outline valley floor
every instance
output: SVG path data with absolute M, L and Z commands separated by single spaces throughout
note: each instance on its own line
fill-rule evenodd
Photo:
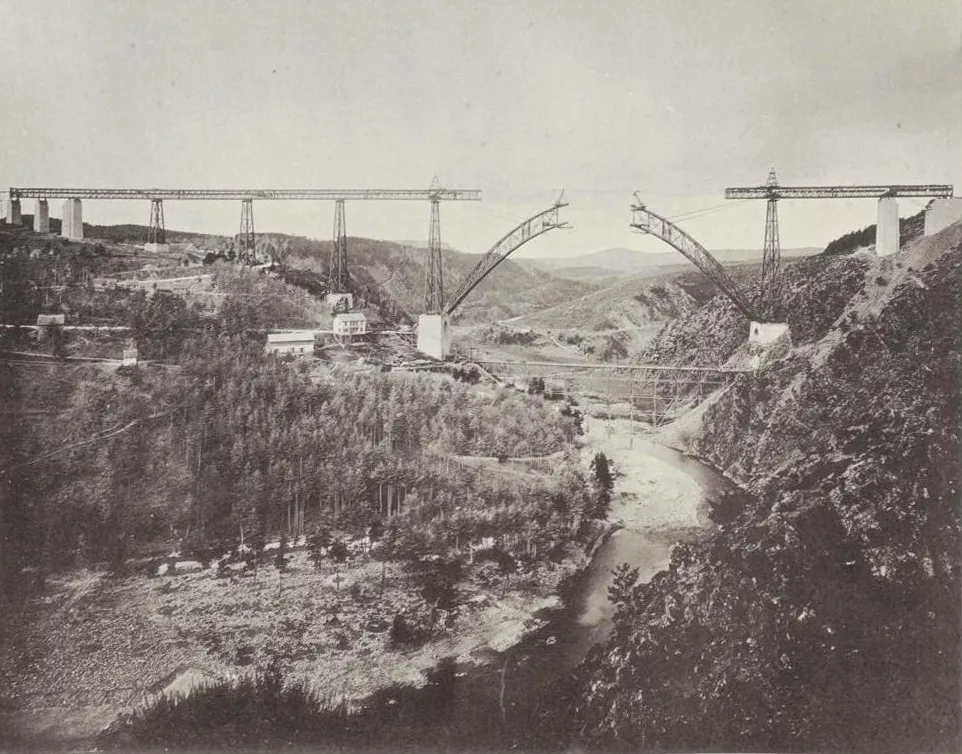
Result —
M 415 587 L 399 565 L 361 556 L 335 571 L 332 563 L 317 571 L 304 551 L 294 551 L 283 575 L 272 565 L 262 566 L 257 575 L 217 577 L 214 569 L 169 577 L 149 578 L 144 574 L 112 579 L 99 572 L 80 571 L 49 580 L 43 594 L 28 602 L 19 614 L 4 617 L 4 634 L 10 642 L 0 661 L 0 719 L 7 739 L 74 741 L 92 738 L 121 712 L 141 706 L 163 692 L 184 692 L 205 680 L 242 675 L 274 654 L 282 658 L 287 676 L 308 681 L 332 704 L 357 702 L 379 690 L 397 684 L 422 685 L 427 671 L 444 658 L 481 662 L 486 652 L 506 650 L 539 625 L 538 611 L 558 605 L 558 584 L 587 564 L 584 556 L 538 567 L 507 579 L 478 571 L 463 585 L 465 605 L 452 628 L 416 649 L 397 650 L 390 647 L 389 632 L 394 614 L 424 609 Z M 704 492 L 694 479 L 678 469 L 678 458 L 623 420 L 587 419 L 582 446 L 586 464 L 599 449 L 613 460 L 618 474 L 610 521 L 666 542 L 706 524 Z
M 467 662 L 487 650 L 505 650 L 538 624 L 535 613 L 558 603 L 554 594 L 561 579 L 583 564 L 567 561 L 486 585 L 474 580 L 464 586 L 466 605 L 452 630 L 414 650 L 391 650 L 388 634 L 395 612 L 417 610 L 420 599 L 399 566 L 365 559 L 343 568 L 338 581 L 332 566 L 318 573 L 304 551 L 294 553 L 283 576 L 272 566 L 262 567 L 257 577 L 216 578 L 213 570 L 153 580 L 142 574 L 114 580 L 99 573 L 81 572 L 50 581 L 42 597 L 29 602 L 22 614 L 5 617 L 5 632 L 11 642 L 0 663 L 3 708 L 0 717 L 6 731 L 0 740 L 46 736 L 62 740 L 85 739 L 95 734 L 120 712 L 140 706 L 164 690 L 182 692 L 205 680 L 242 674 L 274 652 L 283 658 L 289 677 L 307 680 L 332 703 L 357 701 L 390 684 L 422 685 L 425 671 L 447 656 Z

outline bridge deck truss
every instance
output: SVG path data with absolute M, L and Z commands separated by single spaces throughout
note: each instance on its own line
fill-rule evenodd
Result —
M 481 191 L 472 189 L 229 189 L 181 189 L 147 188 L 140 189 L 37 187 L 11 187 L 8 192 L 11 200 L 34 198 L 39 199 L 62 198 L 67 199 L 158 200 L 319 200 L 326 201 L 349 200 L 372 200 L 376 201 L 411 200 L 477 201 L 481 199 Z

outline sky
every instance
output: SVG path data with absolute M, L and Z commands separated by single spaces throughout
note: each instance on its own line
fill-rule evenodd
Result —
M 652 210 L 669 217 L 712 208 L 680 224 L 707 248 L 762 248 L 766 205 L 763 201 L 724 202 L 724 187 L 762 184 L 773 165 L 783 185 L 910 183 L 953 183 L 962 194 L 962 4 L 955 0 L 528 0 L 457 2 L 442 0 L 163 0 L 1 0 L 0 46 L 7 61 L 0 83 L 0 186 L 280 188 L 421 188 L 437 175 L 443 186 L 481 189 L 483 202 L 447 202 L 441 208 L 442 240 L 463 251 L 483 252 L 522 219 L 551 205 L 564 189 L 570 230 L 549 232 L 518 251 L 518 257 L 568 256 L 613 247 L 667 252 L 660 240 L 631 233 L 629 205 L 636 190 Z M 782 248 L 816 246 L 875 221 L 874 200 L 796 201 L 779 203 Z M 355 202 L 346 206 L 349 235 L 410 241 L 428 238 L 428 204 Z M 255 202 L 256 229 L 330 238 L 334 222 L 331 202 Z M 239 226 L 239 202 L 164 202 L 168 228 L 230 234 Z M 100 224 L 149 221 L 147 202 L 86 201 L 83 219 Z M 919 211 L 925 200 L 901 200 L 902 216 Z

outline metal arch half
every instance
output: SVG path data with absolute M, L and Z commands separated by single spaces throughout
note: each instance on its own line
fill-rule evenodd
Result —
M 716 259 L 699 243 L 684 231 L 663 217 L 647 209 L 639 199 L 637 204 L 631 205 L 632 215 L 631 227 L 643 233 L 649 234 L 661 239 L 673 247 L 690 261 L 702 272 L 711 279 L 718 289 L 727 296 L 741 313 L 751 321 L 762 321 L 734 281 Z
M 482 259 L 462 281 L 454 294 L 444 307 L 444 312 L 449 315 L 454 311 L 482 280 L 513 252 L 529 241 L 553 229 L 570 227 L 569 223 L 559 221 L 559 210 L 568 205 L 560 199 L 552 207 L 536 214 L 521 223 L 504 236 L 486 252 Z

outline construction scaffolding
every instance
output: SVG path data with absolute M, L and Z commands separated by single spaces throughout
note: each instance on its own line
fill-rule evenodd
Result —
M 609 421 L 617 415 L 658 426 L 674 420 L 693 404 L 701 402 L 716 390 L 729 384 L 749 370 L 725 367 L 672 366 L 646 364 L 589 364 L 583 363 L 519 362 L 478 360 L 470 362 L 502 383 L 524 390 L 542 393 L 549 399 L 591 401 L 605 408 L 605 418 Z

